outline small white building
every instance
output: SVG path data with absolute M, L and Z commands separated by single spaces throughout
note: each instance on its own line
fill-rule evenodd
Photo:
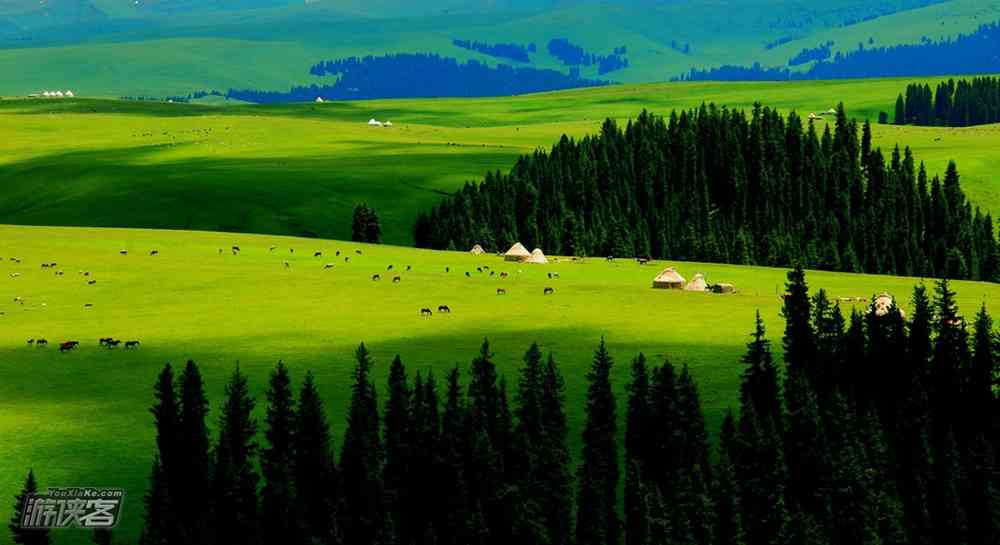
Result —
M 316 97 L 315 102 L 317 103 L 321 103 L 325 102 L 323 98 L 321 97 Z
M 383 123 L 373 118 L 369 120 L 368 125 L 374 127 L 383 127 Z

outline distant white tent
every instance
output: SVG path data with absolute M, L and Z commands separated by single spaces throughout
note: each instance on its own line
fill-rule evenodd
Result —
M 684 290 L 689 291 L 694 291 L 703 292 L 708 291 L 708 285 L 703 274 L 699 273 L 694 276 L 694 278 L 684 286 Z
M 75 96 L 75 95 L 71 90 L 67 90 L 66 92 L 65 90 L 64 96 L 69 97 L 71 98 Z
M 471 254 L 476 255 L 482 255 L 486 253 L 485 251 L 480 244 L 476 244 L 470 251 Z
M 382 124 L 386 127 L 392 127 L 393 125 L 391 121 L 387 121 Z
M 52 95 L 53 94 L 49 91 L 44 91 L 42 94 L 42 96 L 47 97 L 51 97 Z
M 315 102 L 317 103 L 321 103 L 325 102 L 323 98 L 321 97 L 316 97 Z
M 524 261 L 532 255 L 520 242 L 516 242 L 504 255 L 506 261 Z
M 368 124 L 369 126 L 378 127 L 382 127 L 383 123 L 373 118 L 369 120 Z
M 60 98 L 64 96 L 62 92 L 60 91 L 56 91 L 52 94 L 55 96 Z
M 542 264 L 548 264 L 548 261 L 546 257 L 540 249 L 537 248 L 532 251 L 530 256 L 524 260 L 525 263 Z

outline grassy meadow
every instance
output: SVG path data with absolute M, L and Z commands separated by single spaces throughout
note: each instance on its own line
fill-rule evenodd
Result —
M 908 78 L 825 82 L 759 83 L 675 83 L 619 86 L 502 98 L 364 101 L 270 106 L 218 106 L 101 100 L 0 100 L 0 219 L 17 224 L 188 229 L 349 238 L 349 216 L 355 204 L 365 200 L 381 213 L 385 242 L 410 245 L 414 218 L 469 180 L 479 180 L 487 170 L 508 170 L 519 155 L 550 146 L 564 134 L 577 137 L 596 132 L 607 116 L 624 123 L 644 109 L 662 114 L 708 102 L 748 109 L 757 101 L 787 111 L 822 112 L 843 101 L 854 118 L 876 120 L 879 111 L 891 111 L 896 95 L 905 88 Z M 966 192 L 973 203 L 1000 215 L 1000 186 L 994 177 L 992 156 L 1000 143 L 1000 124 L 962 129 L 874 126 L 877 146 L 910 145 L 932 173 L 943 173 L 948 161 L 957 159 Z M 370 128 L 365 124 L 371 117 L 394 122 L 394 128 Z
M 546 265 L 508 264 L 498 257 L 286 237 L 178 231 L 0 226 L 0 453 L 0 490 L 6 497 L 19 487 L 27 467 L 33 467 L 44 485 L 87 484 L 127 488 L 123 537 L 137 536 L 153 444 L 150 406 L 154 378 L 166 361 L 180 367 L 188 358 L 199 361 L 213 406 L 210 418 L 214 430 L 225 381 L 237 363 L 250 378 L 261 419 L 267 375 L 278 359 L 289 365 L 297 384 L 308 369 L 315 373 L 338 436 L 343 430 L 355 346 L 364 340 L 376 357 L 375 377 L 383 394 L 388 362 L 399 352 L 411 372 L 433 370 L 439 381 L 455 364 L 467 369 L 483 338 L 488 336 L 500 371 L 514 382 L 521 357 L 533 340 L 557 357 L 566 379 L 572 450 L 578 453 L 586 372 L 599 339 L 604 336 L 617 363 L 613 378 L 622 403 L 629 361 L 641 351 L 657 363 L 668 357 L 676 365 L 688 364 L 699 384 L 710 429 L 717 430 L 724 410 L 735 404 L 741 357 L 757 309 L 761 309 L 777 352 L 784 323 L 778 313 L 785 270 L 673 262 L 686 278 L 703 271 L 710 282 L 734 282 L 740 292 L 726 296 L 651 289 L 651 280 L 666 263 L 642 266 L 633 261 L 562 260 Z M 824 287 L 832 297 L 868 297 L 886 290 L 898 297 L 905 308 L 917 279 L 811 272 L 807 277 L 813 290 Z M 969 316 L 984 302 L 1000 300 L 999 285 L 956 282 L 961 309 Z M 142 342 L 140 350 L 100 349 L 96 339 L 107 336 Z M 89 538 L 81 532 L 59 532 L 56 543 L 74 543 Z M 55 344 L 70 339 L 82 341 L 79 351 L 61 354 Z M 475 270 L 482 266 L 511 273 L 505 281 Z M 26 339 L 47 338 L 49 348 L 28 347 Z M 436 310 L 430 319 L 418 314 L 423 306 Z M 442 303 L 453 309 L 449 316 L 435 312 Z M 237 257 L 228 250 L 235 243 L 243 250 Z M 508 289 L 506 297 L 495 294 L 498 286 Z M 40 264 L 54 262 L 57 269 L 42 269 Z M 544 287 L 554 287 L 555 295 L 543 295 Z M 560 272 L 560 279 L 548 279 L 547 272 Z M 0 518 L 10 517 L 5 501 Z

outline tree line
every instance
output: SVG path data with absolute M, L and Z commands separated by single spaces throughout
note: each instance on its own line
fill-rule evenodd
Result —
M 783 368 L 775 361 L 759 310 L 744 354 L 738 413 L 728 410 L 712 452 L 696 381 L 686 365 L 652 364 L 640 352 L 631 363 L 622 429 L 613 378 L 615 363 L 602 338 L 587 373 L 582 444 L 575 470 L 567 444 L 566 394 L 560 367 L 534 343 L 527 351 L 510 391 L 485 340 L 466 373 L 453 367 L 440 387 L 432 370 L 410 377 L 399 355 L 390 364 L 383 405 L 372 377 L 373 358 L 363 343 L 357 348 L 345 434 L 337 458 L 325 408 L 313 376 L 307 372 L 297 394 L 288 368 L 279 362 L 269 377 L 262 427 L 247 379 L 237 366 L 226 387 L 213 442 L 207 422 L 209 406 L 198 365 L 189 361 L 178 377 L 168 363 L 157 377 L 151 410 L 156 438 L 140 544 L 400 544 L 650 545 L 977 544 L 1000 540 L 999 385 L 1000 338 L 984 305 L 976 315 L 971 335 L 947 280 L 938 281 L 932 299 L 923 286 L 915 287 L 909 319 L 895 306 L 845 314 L 822 290 L 811 296 L 802 268 L 789 271 L 783 308 Z M 48 544 L 48 532 L 18 528 L 16 514 L 10 526 L 15 543 Z M 38 482 L 31 472 L 14 510 Z M 102 532 L 94 542 L 111 543 L 111 535 Z
M 804 48 L 796 55 L 788 61 L 789 66 L 796 66 L 808 63 L 814 61 L 821 61 L 830 58 L 832 51 L 833 41 L 828 41 L 825 43 L 821 44 L 814 48 Z
M 401 53 L 382 56 L 353 57 L 319 62 L 310 68 L 310 74 L 317 76 L 336 76 L 335 84 L 325 85 L 296 86 L 286 92 L 249 89 L 229 89 L 225 95 L 229 98 L 261 103 L 307 102 L 320 97 L 326 100 L 426 97 L 456 97 L 501 96 L 575 88 L 608 85 L 603 81 L 580 78 L 578 74 L 565 74 L 555 70 L 529 67 L 513 67 L 503 64 L 492 67 L 473 59 L 462 64 L 454 58 L 422 53 Z
M 355 206 L 352 218 L 352 241 L 357 242 L 376 244 L 381 244 L 381 234 L 382 234 L 379 216 L 374 208 L 365 203 L 362 203 Z
M 908 84 L 904 95 L 900 94 L 897 98 L 895 109 L 895 123 L 929 126 L 942 126 L 961 127 L 1000 122 L 1000 78 L 992 77 L 977 77 L 970 79 L 950 80 L 938 84 L 933 93 L 929 84 Z
M 925 38 L 919 43 L 882 47 L 866 47 L 859 42 L 857 49 L 846 52 L 837 52 L 832 59 L 820 60 L 806 71 L 792 71 L 785 67 L 765 67 L 758 63 L 748 66 L 727 65 L 704 69 L 693 68 L 676 79 L 695 81 L 771 81 L 941 75 L 954 74 L 979 74 L 1000 72 L 1000 57 L 995 54 L 1000 48 L 1000 22 L 982 25 L 974 32 L 936 41 Z
M 581 46 L 574 44 L 565 38 L 557 38 L 549 41 L 547 48 L 549 53 L 561 61 L 566 66 L 588 66 L 597 65 L 599 76 L 607 73 L 628 67 L 627 50 L 626 46 L 616 47 L 611 55 L 600 55 L 588 52 Z
M 575 140 L 565 136 L 547 153 L 540 150 L 520 158 L 509 173 L 487 173 L 482 183 L 470 183 L 416 220 L 414 231 L 418 247 L 466 249 L 478 243 L 491 250 L 502 250 L 517 241 L 555 255 L 602 255 L 776 266 L 800 263 L 812 269 L 1000 281 L 1000 254 L 991 216 L 972 207 L 962 191 L 957 167 L 951 162 L 943 178 L 929 176 L 923 164 L 918 165 L 910 149 L 893 148 L 888 158 L 874 146 L 868 121 L 860 129 L 840 105 L 835 121 L 821 131 L 792 112 L 785 119 L 775 110 L 757 105 L 751 113 L 705 105 L 695 110 L 674 112 L 666 119 L 643 112 L 623 129 L 607 119 L 598 135 Z
M 525 63 L 530 63 L 531 61 L 529 54 L 536 52 L 536 46 L 533 42 L 526 46 L 522 44 L 512 43 L 501 43 L 491 44 L 486 42 L 482 42 L 469 40 L 453 39 L 453 45 L 465 49 L 479 52 L 493 57 L 504 58 Z

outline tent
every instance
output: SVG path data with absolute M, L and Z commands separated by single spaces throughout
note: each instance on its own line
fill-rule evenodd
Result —
M 525 263 L 544 264 L 548 264 L 548 260 L 542 251 L 538 247 L 532 251 L 530 256 L 525 261 Z
M 519 242 L 516 242 L 504 255 L 505 261 L 515 261 L 519 262 L 531 257 L 531 253 Z
M 476 255 L 482 255 L 486 253 L 485 251 L 480 244 L 476 244 L 470 251 L 471 254 Z
M 64 94 L 66 97 L 70 97 L 71 98 L 75 96 L 73 92 L 71 90 L 67 90 Z
M 694 291 L 703 292 L 707 291 L 708 287 L 707 283 L 702 273 L 697 273 L 691 281 L 686 284 L 684 288 L 687 291 Z
M 384 124 L 385 127 L 392 127 L 393 125 L 391 121 L 386 121 Z
M 383 125 L 382 123 L 373 118 L 369 120 L 368 124 L 369 126 L 373 126 L 382 127 Z
M 323 98 L 321 97 L 316 97 L 315 102 L 317 103 L 321 103 L 325 102 Z
M 668 267 L 656 276 L 653 282 L 653 288 L 664 289 L 682 289 L 685 284 L 685 280 L 673 267 Z

